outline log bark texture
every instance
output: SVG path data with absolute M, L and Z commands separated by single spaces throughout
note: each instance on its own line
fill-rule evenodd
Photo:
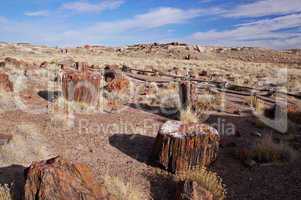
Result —
M 179 84 L 179 92 L 181 107 L 184 111 L 185 110 L 189 108 L 191 108 L 193 109 L 195 101 L 196 101 L 196 95 L 197 93 L 195 84 L 194 84 L 190 81 L 181 81 Z
M 178 121 L 169 121 L 162 125 L 159 131 L 153 148 L 152 159 L 156 165 L 157 164 L 166 170 L 173 173 L 181 172 L 193 169 L 210 165 L 217 157 L 220 137 L 216 129 L 205 124 L 193 124 L 185 125 Z
M 36 162 L 32 164 L 29 168 L 25 170 L 25 178 L 26 182 L 24 188 L 24 200 L 117 200 L 110 194 L 109 194 L 104 186 L 97 183 L 94 178 L 91 169 L 87 165 L 79 163 L 72 163 L 63 159 L 60 157 L 56 157 L 45 161 Z
M 83 102 L 91 105 L 95 105 L 97 102 L 99 95 L 99 91 L 101 76 L 99 73 L 91 71 L 84 65 L 82 65 L 81 71 L 77 70 L 71 70 L 71 69 L 63 71 L 62 85 L 62 89 L 64 97 L 69 101 Z

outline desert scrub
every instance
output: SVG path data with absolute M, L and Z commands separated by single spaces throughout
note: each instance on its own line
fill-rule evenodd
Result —
M 193 171 L 184 172 L 182 173 L 177 175 L 176 179 L 179 181 L 183 181 L 187 180 L 196 182 L 201 186 L 212 193 L 214 197 L 214 200 L 221 200 L 225 199 L 226 195 L 225 185 L 222 183 L 222 179 L 215 173 L 210 171 L 205 168 L 201 168 Z
M 0 185 L 0 200 L 13 200 L 13 196 L 12 198 L 10 187 L 6 184 L 2 185 Z
M 252 159 L 260 163 L 280 162 L 289 162 L 293 160 L 297 157 L 297 152 L 287 144 L 283 142 L 276 143 L 273 139 L 272 135 L 271 134 L 263 136 L 259 141 L 258 140 L 254 149 L 250 151 L 249 156 Z
M 143 196 L 144 196 L 142 192 L 131 183 L 129 182 L 126 183 L 119 178 L 120 177 L 106 175 L 104 178 L 104 184 L 109 193 L 113 195 L 117 200 L 139 200 L 144 199 Z
M 180 121 L 185 124 L 197 123 L 199 120 L 197 115 L 189 108 L 185 110 L 181 110 L 180 113 Z
M 208 93 L 206 94 L 198 95 L 195 105 L 195 109 L 198 116 L 203 119 L 204 118 L 207 116 L 207 112 L 218 108 L 221 107 L 222 103 L 222 98 L 221 94 L 212 94 Z

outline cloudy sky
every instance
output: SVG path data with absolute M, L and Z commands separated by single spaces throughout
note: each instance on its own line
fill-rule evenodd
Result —
M 301 0 L 11 0 L 0 2 L 0 41 L 13 42 L 30 42 L 36 44 L 44 44 L 54 46 L 74 46 L 86 44 L 98 44 L 115 46 L 139 43 L 162 42 L 179 41 L 189 43 L 205 45 L 240 46 L 252 46 L 267 47 L 279 49 L 294 48 L 301 48 Z

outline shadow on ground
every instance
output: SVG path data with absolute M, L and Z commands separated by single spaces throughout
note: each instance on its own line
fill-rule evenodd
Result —
M 24 192 L 24 183 L 25 185 L 24 173 L 25 167 L 20 165 L 11 165 L 11 166 L 0 168 L 0 185 L 2 185 L 6 184 L 9 186 L 13 185 L 12 186 L 12 191 L 13 200 L 22 200 L 22 199 Z
M 50 102 L 52 102 L 60 96 L 61 96 L 61 92 L 59 91 L 52 91 L 42 90 L 44 91 L 39 91 L 38 94 L 40 97 Z
M 173 176 L 166 173 L 167 174 L 163 173 L 162 174 L 146 175 L 145 175 L 148 180 L 149 180 L 150 184 L 150 190 L 151 196 L 153 200 L 166 200 L 175 199 L 176 186 L 176 182 L 174 177 Z
M 147 104 L 141 103 L 136 104 L 132 103 L 128 105 L 128 106 L 132 108 L 142 110 L 150 113 L 159 115 L 159 116 L 171 119 L 176 120 L 178 119 L 179 113 L 178 109 L 174 108 L 169 108 L 157 106 L 151 106 Z
M 109 138 L 109 143 L 116 148 L 127 155 L 141 162 L 143 162 L 149 164 L 149 162 L 151 155 L 152 149 L 155 139 L 155 138 L 147 136 L 136 134 L 127 135 L 125 134 L 115 134 Z

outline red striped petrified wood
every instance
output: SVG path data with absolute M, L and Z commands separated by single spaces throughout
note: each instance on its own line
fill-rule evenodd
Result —
M 198 168 L 210 165 L 217 157 L 220 137 L 216 129 L 205 124 L 190 124 L 186 125 L 179 121 L 168 121 L 160 127 L 153 149 L 152 156 L 153 161 L 157 164 L 162 167 L 166 170 L 173 173 L 181 172 Z
M 99 73 L 89 70 L 87 66 L 84 63 L 80 69 L 82 70 L 65 69 L 62 78 L 62 88 L 64 97 L 69 101 L 83 102 L 91 105 L 95 105 L 97 102 L 99 95 L 99 91 L 101 76 Z

